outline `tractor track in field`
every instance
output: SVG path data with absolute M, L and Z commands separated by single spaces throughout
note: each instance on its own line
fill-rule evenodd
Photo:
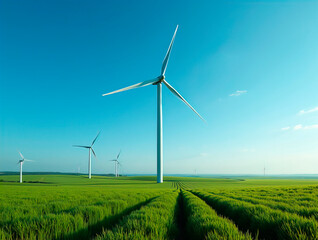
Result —
M 185 212 L 184 199 L 182 194 L 182 190 L 179 190 L 179 192 L 177 200 L 177 204 L 175 212 L 175 218 L 177 222 L 178 230 L 178 234 L 176 238 L 176 240 L 186 240 L 188 239 L 186 233 L 186 224 L 187 220 Z
M 176 238 L 176 240 L 187 240 L 188 238 L 186 234 L 186 225 L 187 219 L 185 211 L 184 200 L 183 193 L 182 195 L 182 190 L 184 190 L 185 186 L 181 181 L 172 181 L 172 187 L 176 188 L 179 192 L 177 199 L 177 203 L 175 207 L 175 220 L 177 224 L 178 228 L 178 232 Z
M 133 211 L 138 210 L 142 207 L 145 206 L 155 199 L 160 196 L 160 195 L 151 198 L 126 209 L 120 213 L 107 217 L 100 221 L 94 224 L 89 225 L 88 227 L 80 230 L 71 234 L 62 235 L 55 238 L 55 240 L 66 239 L 70 240 L 72 239 L 76 240 L 93 239 L 98 235 L 102 233 L 104 229 L 110 229 L 114 227 L 116 225 L 126 216 L 132 213 Z
M 177 189 L 178 190 L 186 190 L 191 188 L 186 184 L 181 181 L 173 181 L 172 183 L 172 187 Z

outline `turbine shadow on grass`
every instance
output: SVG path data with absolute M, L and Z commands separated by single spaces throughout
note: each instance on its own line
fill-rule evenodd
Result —
M 80 230 L 76 232 L 69 234 L 62 235 L 54 239 L 56 240 L 63 239 L 72 240 L 87 239 L 91 239 L 102 233 L 104 229 L 109 229 L 113 228 L 116 224 L 118 224 L 123 217 L 130 214 L 132 212 L 141 208 L 141 207 L 146 205 L 156 198 L 159 196 L 157 196 L 137 204 L 131 207 L 127 208 L 120 213 L 107 217 L 106 217 L 102 220 L 94 224 L 88 225 L 88 227 Z
M 54 184 L 53 182 L 49 182 L 37 181 L 27 181 L 23 180 L 23 183 L 33 183 L 48 184 Z M 19 181 L 7 180 L 0 179 L 0 182 L 3 183 L 19 183 Z

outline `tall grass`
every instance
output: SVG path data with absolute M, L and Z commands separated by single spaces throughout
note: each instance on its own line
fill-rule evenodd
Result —
M 219 213 L 230 218 L 242 229 L 249 230 L 255 234 L 259 233 L 260 238 L 271 239 L 298 239 L 318 239 L 318 223 L 312 219 L 307 219 L 294 214 L 279 211 L 260 205 L 255 205 L 250 203 L 237 200 L 204 192 L 196 191 L 194 193 L 205 201 Z
M 187 219 L 186 224 L 187 237 L 190 239 L 207 239 L 222 240 L 226 239 L 231 240 L 235 240 L 252 239 L 251 235 L 240 232 L 233 222 L 228 219 L 218 216 L 217 213 L 202 200 L 191 193 L 186 191 L 182 191 L 184 202 L 185 211 Z
M 318 188 L 315 186 L 308 186 L 303 187 L 296 187 L 290 188 L 282 187 L 276 188 L 278 187 L 252 188 L 233 190 L 229 191 L 229 189 L 225 189 L 222 191 L 217 191 L 213 190 L 213 193 L 229 196 L 230 195 L 241 196 L 245 196 L 257 199 L 275 202 L 278 203 L 283 203 L 294 206 L 296 205 L 306 207 L 318 207 L 318 203 L 317 199 L 318 195 Z
M 318 221 L 318 207 L 308 207 L 302 206 L 298 204 L 294 204 L 294 200 L 292 198 L 287 201 L 283 201 L 284 197 L 281 197 L 282 201 L 280 202 L 271 200 L 270 196 L 269 198 L 261 199 L 254 196 L 246 196 L 239 194 L 229 193 L 221 195 L 224 196 L 229 197 L 235 199 L 255 204 L 263 205 L 271 208 L 291 213 L 295 213 L 298 215 L 309 218 L 314 218 Z
M 125 210 L 133 210 L 134 207 L 162 193 L 159 191 L 129 191 L 117 193 L 117 192 L 90 189 L 92 190 L 86 192 L 90 194 L 80 194 L 87 191 L 66 192 L 57 194 L 54 200 L 54 193 L 51 195 L 40 197 L 34 192 L 24 199 L 19 198 L 15 201 L 9 202 L 1 202 L 0 209 L 5 210 L 0 213 L 0 239 L 6 240 L 15 239 L 62 239 L 66 238 L 71 239 L 85 239 L 94 234 L 95 229 L 101 229 L 103 224 L 107 224 L 111 221 L 113 222 L 118 219 L 128 211 Z M 70 200 L 69 195 L 75 197 Z
M 317 221 L 311 217 L 316 216 L 318 204 L 318 186 L 286 187 L 276 187 L 288 182 L 281 180 L 263 180 L 213 179 L 166 177 L 164 184 L 155 184 L 155 177 L 139 177 L 115 178 L 95 177 L 89 180 L 85 176 L 26 175 L 25 180 L 36 182 L 19 184 L 8 181 L 13 179 L 18 180 L 18 175 L 13 176 L 1 176 L 5 181 L 0 182 L 0 240 L 23 239 L 90 239 L 98 236 L 98 239 L 171 239 L 179 238 L 200 239 L 251 239 L 250 235 L 239 231 L 235 224 L 243 231 L 252 233 L 255 238 L 259 231 L 260 239 L 318 239 L 317 232 Z M 195 192 L 200 198 L 186 191 L 182 193 L 183 198 L 176 192 L 175 188 L 184 189 Z M 272 186 L 254 188 L 258 185 L 272 184 Z M 287 184 L 297 184 L 296 180 L 290 180 Z
M 162 239 L 175 239 L 177 235 L 177 227 L 175 219 L 175 207 L 177 203 L 177 191 L 173 192 L 167 193 L 158 197 L 153 200 L 148 204 L 144 206 L 139 210 L 137 210 L 128 215 L 118 224 L 114 228 L 106 230 L 99 236 L 96 239 L 100 240 L 105 239 L 119 240 L 126 239 L 136 239 L 140 240 L 147 239 L 154 239 L 158 240 Z

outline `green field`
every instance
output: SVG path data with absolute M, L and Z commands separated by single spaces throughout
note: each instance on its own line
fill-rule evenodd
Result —
M 226 178 L 213 178 L 165 177 L 163 184 L 157 184 L 154 177 L 112 177 L 94 176 L 89 180 L 85 175 L 23 175 L 24 184 L 18 183 L 18 175 L 0 175 L 0 239 L 158 239 L 318 239 L 318 180 L 312 179 Z

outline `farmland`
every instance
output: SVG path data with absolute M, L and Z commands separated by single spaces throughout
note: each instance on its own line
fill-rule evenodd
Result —
M 318 181 L 314 179 L 303 179 L 221 178 L 165 177 L 162 184 L 155 184 L 155 177 L 120 177 L 120 178 L 96 176 L 89 180 L 85 175 L 24 175 L 24 184 L 18 184 L 18 175 L 0 175 L 0 239 L 318 239 Z

